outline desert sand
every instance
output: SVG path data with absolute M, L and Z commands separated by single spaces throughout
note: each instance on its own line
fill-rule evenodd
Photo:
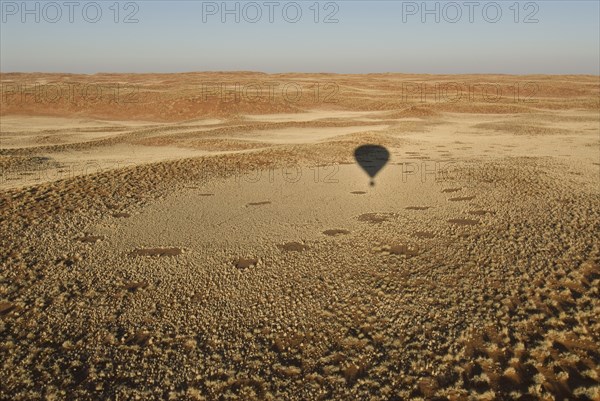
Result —
M 0 400 L 49 400 L 600 400 L 600 82 L 598 76 L 260 74 L 232 73 L 59 75 L 3 73 L 0 119 L 0 256 Z M 392 156 L 372 185 L 352 155 L 363 144 L 383 145 Z M 103 95 L 85 96 L 75 91 L 50 96 L 47 85 L 107 88 Z M 118 83 L 125 94 L 113 92 Z

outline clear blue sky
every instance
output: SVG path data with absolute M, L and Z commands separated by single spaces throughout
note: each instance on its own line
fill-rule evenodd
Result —
M 93 73 L 98 72 L 163 72 L 248 70 L 270 72 L 330 72 L 345 73 L 398 72 L 417 73 L 600 74 L 600 10 L 598 1 L 553 1 L 519 2 L 519 16 L 516 24 L 514 1 L 497 1 L 503 14 L 496 23 L 488 22 L 497 18 L 495 6 L 486 1 L 479 1 L 470 23 L 469 7 L 462 1 L 456 1 L 463 16 L 457 19 L 457 9 L 439 2 L 440 23 L 435 22 L 435 14 L 425 15 L 426 21 L 422 22 L 422 2 L 384 1 L 343 1 L 319 3 L 319 22 L 315 24 L 314 1 L 296 1 L 303 13 L 297 23 L 288 22 L 296 17 L 295 5 L 281 0 L 273 9 L 273 22 L 269 22 L 269 7 L 261 0 L 257 1 L 263 15 L 254 23 L 249 21 L 257 17 L 256 7 L 246 6 L 247 1 L 239 2 L 240 23 L 235 23 L 235 14 L 225 15 L 227 21 L 221 22 L 222 2 L 186 1 L 138 1 L 124 10 L 125 2 L 121 2 L 116 24 L 112 1 L 97 1 L 103 14 L 96 23 L 88 22 L 97 18 L 95 7 L 85 0 L 73 9 L 73 22 L 69 21 L 69 8 L 58 0 L 61 17 L 54 6 L 45 6 L 45 1 L 28 1 L 27 6 L 34 13 L 26 14 L 21 1 L 1 0 L 2 15 L 0 31 L 0 71 Z M 124 19 L 133 11 L 138 23 L 124 23 Z M 337 23 L 324 23 L 325 16 L 333 12 Z M 436 2 L 428 1 L 427 7 L 434 10 Z M 538 23 L 524 23 L 527 16 Z M 236 2 L 227 2 L 227 7 L 233 9 Z

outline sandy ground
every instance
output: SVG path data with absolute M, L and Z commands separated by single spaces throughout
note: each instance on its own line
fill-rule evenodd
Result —
M 598 76 L 478 76 L 233 74 L 81 76 L 0 74 L 3 83 L 79 81 L 140 84 L 139 102 L 123 104 L 94 101 L 27 102 L 3 96 L 0 130 L 2 261 L 0 276 L 0 398 L 16 400 L 44 399 L 301 400 L 560 400 L 567 399 L 600 400 L 600 244 L 600 125 Z M 205 99 L 194 87 L 218 80 L 229 82 L 297 82 L 311 94 L 315 83 L 338 85 L 335 103 L 308 98 L 293 102 L 278 96 L 268 101 Z M 493 101 L 475 95 L 456 101 L 402 99 L 402 84 L 420 82 L 430 89 L 437 83 L 459 82 L 502 86 L 504 96 Z M 369 178 L 352 158 L 355 147 L 374 143 L 388 148 L 391 158 L 370 187 Z M 537 90 L 523 101 L 507 90 L 533 84 Z

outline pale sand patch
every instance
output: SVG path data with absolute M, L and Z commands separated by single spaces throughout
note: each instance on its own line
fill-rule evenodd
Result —
M 344 227 L 352 233 L 366 224 L 358 217 L 368 214 L 385 214 L 390 217 L 385 220 L 394 220 L 393 213 L 401 213 L 400 219 L 412 218 L 410 211 L 404 211 L 405 207 L 417 203 L 440 206 L 446 205 L 446 196 L 441 192 L 442 184 L 431 181 L 424 183 L 415 178 L 403 183 L 401 167 L 391 165 L 383 169 L 377 177 L 375 187 L 370 187 L 368 176 L 356 165 L 342 165 L 330 178 L 338 182 L 315 182 L 313 169 L 303 168 L 299 182 L 286 182 L 281 169 L 231 178 L 208 186 L 187 190 L 145 209 L 143 214 L 118 221 L 118 226 L 112 220 L 108 226 L 99 225 L 96 232 L 115 240 L 115 246 L 120 249 L 137 248 L 149 244 L 158 247 L 163 243 L 176 244 L 195 250 L 199 263 L 213 251 L 248 247 L 254 252 L 266 247 L 274 246 L 282 239 L 296 240 L 321 238 L 323 231 L 332 227 Z M 366 194 L 358 197 L 350 193 L 357 188 L 363 188 Z M 265 194 L 264 198 L 248 202 L 256 194 Z M 201 196 L 207 191 L 215 195 L 210 197 Z M 271 183 L 270 173 L 274 177 Z
M 133 121 L 103 120 L 87 118 L 54 117 L 46 116 L 30 116 L 8 115 L 2 117 L 2 126 L 0 132 L 12 131 L 19 132 L 41 130 L 66 129 L 75 129 L 105 127 L 130 127 L 135 128 L 158 125 L 156 122 L 146 121 Z
M 343 127 L 329 127 L 315 128 L 311 127 L 303 128 L 289 128 L 268 130 L 256 131 L 242 134 L 227 136 L 227 138 L 237 139 L 252 140 L 269 143 L 280 144 L 303 144 L 314 143 L 342 136 L 360 132 L 373 131 L 382 131 L 388 128 L 388 125 L 371 125 Z
M 61 152 L 45 153 L 41 156 L 48 158 L 48 164 L 22 169 L 7 168 L 3 173 L 0 183 L 0 188 L 5 189 L 39 184 L 52 181 L 71 178 L 150 163 L 161 161 L 212 154 L 212 152 L 169 146 L 157 147 L 123 144 L 101 147 L 75 152 Z
M 156 123 L 144 121 L 108 121 L 83 118 L 44 117 L 38 116 L 11 116 L 1 116 L 0 133 L 0 149 L 6 149 L 41 146 L 57 144 L 79 143 L 118 136 L 137 129 L 157 126 Z
M 367 121 L 379 120 L 386 113 L 385 111 L 375 112 L 367 111 L 329 110 L 312 109 L 301 113 L 264 114 L 262 115 L 248 115 L 244 116 L 246 120 L 253 121 L 278 122 L 301 122 L 322 120 L 337 119 Z
M 113 121 L 51 117 L 21 116 L 3 116 L 0 128 L 0 149 L 34 148 L 40 146 L 74 144 L 83 143 L 124 136 L 145 129 L 157 128 L 160 132 L 159 128 L 166 128 L 165 132 L 172 135 L 206 131 L 222 124 L 224 120 L 214 119 L 187 121 L 179 123 L 161 124 L 144 121 Z
M 508 129 L 504 131 L 496 131 L 479 128 L 480 124 L 493 124 L 499 121 L 511 122 L 525 118 L 517 115 L 470 114 L 446 113 L 438 119 L 440 123 L 428 126 L 426 132 L 401 132 L 395 135 L 417 141 L 414 145 L 408 146 L 400 151 L 403 160 L 412 158 L 406 161 L 424 160 L 428 157 L 444 160 L 497 158 L 502 157 L 566 157 L 565 143 L 569 143 L 569 148 L 578 150 L 571 152 L 569 157 L 584 162 L 590 162 L 598 159 L 598 153 L 600 126 L 592 121 L 599 118 L 598 113 L 587 111 L 573 111 L 569 110 L 552 113 L 557 118 L 564 117 L 565 121 L 558 124 L 566 133 L 557 134 L 550 130 L 547 135 L 516 135 Z M 433 153 L 436 146 L 451 153 Z M 588 122 L 570 121 L 574 117 L 580 117 Z M 541 130 L 549 124 L 539 123 Z M 595 142 L 595 146 L 587 146 Z M 557 127 L 552 123 L 551 128 Z

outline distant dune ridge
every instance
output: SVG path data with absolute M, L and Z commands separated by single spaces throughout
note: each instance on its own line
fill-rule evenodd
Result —
M 593 110 L 598 107 L 596 76 L 494 75 L 440 75 L 384 74 L 353 75 L 341 74 L 267 74 L 251 72 L 232 73 L 199 73 L 173 74 L 97 74 L 89 75 L 0 73 L 2 92 L 2 114 L 63 116 L 72 114 L 93 118 L 123 120 L 147 120 L 159 122 L 171 122 L 189 119 L 213 117 L 230 117 L 243 114 L 263 114 L 300 112 L 308 107 L 333 106 L 348 110 L 386 110 L 392 112 L 389 116 L 408 117 L 430 116 L 437 112 L 518 113 L 537 108 L 556 110 L 575 107 L 580 109 Z M 566 97 L 570 99 L 569 104 L 559 101 Z

